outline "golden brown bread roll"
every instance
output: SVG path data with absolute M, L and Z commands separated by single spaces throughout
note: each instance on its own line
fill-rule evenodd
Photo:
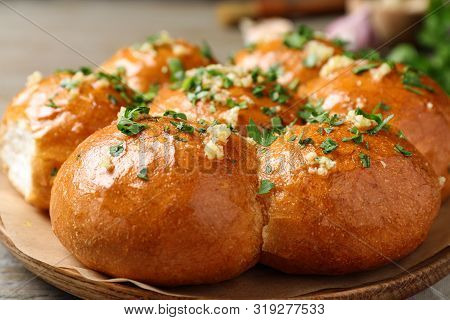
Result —
M 298 90 L 301 97 L 309 97 L 313 104 L 322 103 L 321 108 L 332 112 L 345 113 L 349 110 L 359 107 L 370 113 L 380 113 L 385 116 L 389 114 L 394 114 L 391 124 L 397 127 L 416 148 L 425 156 L 441 179 L 441 183 L 445 185 L 443 189 L 443 199 L 447 198 L 450 194 L 450 99 L 436 83 L 428 77 L 419 74 L 413 69 L 399 65 L 395 66 L 375 61 L 361 61 L 355 62 L 345 57 L 334 57 L 321 69 L 321 77 L 312 80 Z
M 234 277 L 251 267 L 258 261 L 261 245 L 262 212 L 255 196 L 258 185 L 257 177 L 256 149 L 243 138 L 231 132 L 226 125 L 217 125 L 208 129 L 175 117 L 175 119 L 165 118 L 152 118 L 138 123 L 148 127 L 136 136 L 133 131 L 136 125 L 123 125 L 124 120 L 119 121 L 119 126 L 128 136 L 118 131 L 115 124 L 94 133 L 79 146 L 63 165 L 56 179 L 52 194 L 50 213 L 54 231 L 66 248 L 88 267 L 118 277 L 126 277 L 154 284 L 170 286 L 188 284 L 213 283 Z M 129 111 L 121 115 L 133 119 L 138 110 Z
M 230 124 L 241 132 L 245 133 L 245 127 L 251 118 L 257 125 L 266 125 L 271 124 L 276 126 L 282 124 L 286 125 L 296 120 L 296 111 L 288 106 L 291 101 L 291 90 L 276 82 L 277 76 L 276 72 L 270 72 L 266 73 L 256 69 L 245 71 L 241 68 L 233 66 L 211 65 L 206 67 L 189 70 L 186 75 L 186 79 L 177 87 L 167 85 L 161 88 L 150 107 L 150 113 L 154 115 L 163 115 L 168 110 L 185 113 L 190 120 L 205 120 L 211 122 L 215 119 Z M 282 114 L 282 119 L 277 115 Z
M 108 75 L 101 72 L 92 73 L 89 69 L 83 68 L 79 71 L 62 71 L 45 78 L 38 73 L 32 74 L 25 89 L 18 93 L 6 110 L 0 128 L 0 158 L 4 170 L 15 187 L 24 197 L 26 201 L 39 208 L 48 209 L 50 198 L 50 190 L 57 172 L 61 165 L 78 144 L 95 131 L 111 123 L 117 116 L 120 107 L 131 101 L 132 93 L 121 84 L 119 75 Z
M 342 274 L 376 267 L 407 255 L 423 241 L 440 206 L 440 189 L 438 178 L 420 153 L 405 140 L 388 131 L 388 118 L 374 118 L 360 111 L 349 113 L 345 120 L 322 112 L 313 120 L 318 123 L 284 128 L 285 133 L 273 129 L 262 138 L 262 131 L 253 124 L 247 128 L 249 139 L 233 133 L 226 124 L 200 125 L 186 120 L 183 113 L 170 113 L 170 117 L 139 120 L 148 113 L 148 108 L 142 106 L 121 111 L 118 122 L 95 133 L 81 144 L 63 165 L 52 189 L 50 213 L 54 231 L 65 247 L 88 267 L 118 277 L 125 277 L 159 285 L 176 285 L 210 283 L 232 278 L 255 264 L 262 250 L 261 262 L 283 271 L 293 273 Z M 256 142 L 260 144 L 257 155 Z
M 306 26 L 300 26 L 297 30 L 286 34 L 283 38 L 271 40 L 263 41 L 247 47 L 236 53 L 234 60 L 235 64 L 246 69 L 252 69 L 258 67 L 265 71 L 277 66 L 281 69 L 282 73 L 278 81 L 285 85 L 289 84 L 294 87 L 316 77 L 321 67 L 332 55 L 339 54 L 343 51 L 339 46 L 324 38 Z
M 370 131 L 366 124 L 375 129 L 377 124 L 367 119 L 354 118 L 350 121 L 338 126 L 330 126 L 327 121 L 292 127 L 284 136 L 279 138 L 261 155 L 260 178 L 273 184 L 273 188 L 263 199 L 269 220 L 263 231 L 262 263 L 288 273 L 301 274 L 342 274 L 370 269 L 396 260 L 410 253 L 424 240 L 440 206 L 440 188 L 437 177 L 422 156 L 411 144 L 392 133 L 382 130 L 375 134 L 362 133 Z
M 200 48 L 180 39 L 174 39 L 166 32 L 160 32 L 162 33 L 151 36 L 143 43 L 121 49 L 105 62 L 101 67 L 105 71 L 111 73 L 116 72 L 117 68 L 123 68 L 125 71 L 125 79 L 128 85 L 133 89 L 142 92 L 148 91 L 152 85 L 175 81 L 181 77 L 185 70 L 201 66 L 207 65 L 215 61 L 209 48 L 205 45 Z

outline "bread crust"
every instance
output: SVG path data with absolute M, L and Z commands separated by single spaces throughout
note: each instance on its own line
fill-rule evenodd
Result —
M 277 139 L 261 157 L 260 178 L 272 181 L 275 186 L 269 195 L 263 197 L 269 220 L 263 231 L 263 244 L 262 263 L 288 273 L 303 274 L 342 274 L 375 268 L 403 257 L 412 251 L 424 240 L 440 206 L 440 190 L 437 177 L 417 150 L 407 142 L 388 132 L 381 131 L 375 135 L 365 135 L 364 139 L 370 144 L 370 150 L 365 149 L 365 143 L 341 142 L 343 138 L 351 136 L 348 123 L 335 128 L 330 134 L 321 134 L 316 130 L 323 125 L 309 124 L 303 127 L 294 126 L 287 136 L 296 135 L 311 138 L 315 144 L 300 148 L 298 142 L 287 139 Z M 316 152 L 318 157 L 326 156 L 337 163 L 324 176 L 308 170 L 308 156 L 309 152 Z M 324 154 L 319 146 L 328 137 L 338 142 L 338 147 L 329 154 Z M 395 143 L 414 153 L 411 157 L 406 157 L 394 150 Z M 370 156 L 370 167 L 364 168 L 359 157 L 360 152 Z M 269 174 L 267 168 L 269 164 L 272 168 Z
M 325 105 L 329 104 L 328 111 L 339 113 L 346 113 L 351 109 L 358 107 L 370 113 L 378 103 L 382 102 L 389 106 L 389 111 L 379 107 L 378 112 L 385 116 L 394 114 L 391 124 L 403 132 L 406 137 L 425 157 L 431 164 L 438 176 L 444 177 L 446 181 L 442 190 L 443 200 L 449 197 L 450 193 L 450 98 L 433 80 L 426 76 L 421 76 L 421 82 L 434 89 L 434 93 L 418 88 L 421 94 L 419 94 L 406 90 L 402 82 L 401 75 L 405 67 L 398 64 L 395 69 L 390 72 L 379 81 L 374 81 L 369 71 L 358 75 L 354 74 L 350 68 L 339 73 L 339 77 L 334 80 L 319 78 L 312 80 L 299 89 L 298 94 L 303 98 L 308 97 L 314 100 L 323 100 Z M 328 104 L 327 100 L 334 100 Z
M 180 60 L 185 70 L 210 64 L 215 62 L 215 60 L 204 57 L 199 48 L 181 39 L 177 39 L 169 43 L 161 45 L 154 49 L 143 50 L 131 47 L 126 47 L 119 50 L 111 57 L 101 65 L 101 69 L 111 73 L 116 72 L 118 68 L 124 68 L 126 72 L 124 77 L 128 85 L 133 89 L 142 92 L 146 92 L 152 84 L 161 84 L 170 82 L 170 71 L 168 68 L 168 60 L 172 58 L 176 58 Z M 182 47 L 183 51 L 179 53 L 173 48 Z
M 17 126 L 21 122 L 25 123 L 27 130 L 32 134 L 35 145 L 35 153 L 32 160 L 32 183 L 30 194 L 25 194 L 25 200 L 35 206 L 42 209 L 49 209 L 50 192 L 56 172 L 78 144 L 95 131 L 109 124 L 116 118 L 121 106 L 125 105 L 126 101 L 109 84 L 99 83 L 95 77 L 82 80 L 76 92 L 67 90 L 61 87 L 62 80 L 71 80 L 74 74 L 66 72 L 59 72 L 28 86 L 19 93 L 15 97 L 7 108 L 2 120 L 2 124 L 0 128 L 0 148 L 3 148 L 10 142 L 4 137 L 9 128 Z M 9 168 L 2 160 L 4 172 L 8 172 Z M 55 106 L 50 108 L 50 99 L 54 102 Z M 107 97 L 113 96 L 115 103 Z
M 66 248 L 88 267 L 116 277 L 125 277 L 154 284 L 169 286 L 189 284 L 212 283 L 235 277 L 255 264 L 258 260 L 261 248 L 262 215 L 260 206 L 256 199 L 257 179 L 256 149 L 240 136 L 232 134 L 224 146 L 224 159 L 209 160 L 205 155 L 203 142 L 206 134 L 178 132 L 167 117 L 142 121 L 150 127 L 134 137 L 125 136 L 112 125 L 96 132 L 81 144 L 63 165 L 56 179 L 52 194 L 50 213 L 54 232 Z M 116 157 L 109 155 L 109 147 L 123 143 L 124 151 Z M 142 167 L 148 168 L 148 181 L 140 179 L 138 175 Z

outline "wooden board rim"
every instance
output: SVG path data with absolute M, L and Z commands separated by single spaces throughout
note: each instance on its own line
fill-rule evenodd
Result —
M 432 285 L 450 273 L 450 247 L 447 247 L 409 271 L 388 279 L 358 287 L 343 289 L 333 289 L 315 292 L 290 298 L 306 300 L 313 299 L 402 299 L 407 298 L 419 292 Z M 17 259 L 23 263 L 24 267 L 46 282 L 66 292 L 83 299 L 184 299 L 183 297 L 173 296 L 142 289 L 130 284 L 120 283 L 102 283 L 83 278 L 75 271 L 54 267 L 30 257 L 18 249 L 0 228 L 0 240 Z

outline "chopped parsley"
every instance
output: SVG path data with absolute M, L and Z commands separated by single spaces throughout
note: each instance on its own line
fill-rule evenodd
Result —
M 286 89 L 280 84 L 276 84 L 270 92 L 270 94 L 269 95 L 272 101 L 282 104 L 286 103 L 290 98 L 290 97 Z
M 334 150 L 338 147 L 338 145 L 335 141 L 330 138 L 326 138 L 321 144 L 320 146 L 325 154 L 331 153 Z
M 124 151 L 123 142 L 120 142 L 119 144 L 110 147 L 109 150 L 111 156 L 116 157 L 118 156 Z
M 261 194 L 266 194 L 276 185 L 269 180 L 262 179 L 261 183 L 257 192 L 257 194 L 263 195 Z
M 119 114 L 119 119 L 117 125 L 118 130 L 124 134 L 130 136 L 137 134 L 143 130 L 147 128 L 147 125 L 139 123 L 135 121 L 140 115 L 149 114 L 149 108 L 145 106 L 130 106 L 132 107 L 123 108 Z
M 183 80 L 185 76 L 185 73 L 183 65 L 180 59 L 176 58 L 169 58 L 167 62 L 169 70 L 170 70 L 170 81 L 173 82 L 178 82 Z
M 269 164 L 267 165 L 266 165 L 265 169 L 265 173 L 267 174 L 271 174 L 273 170 L 271 165 Z
M 380 110 L 384 111 L 388 111 L 392 108 L 391 107 L 382 102 L 379 102 L 373 109 L 371 113 L 373 114 L 377 113 Z
M 412 152 L 408 151 L 401 146 L 402 145 L 397 144 L 394 146 L 394 150 L 398 152 L 407 157 L 408 157 L 412 156 Z
M 400 139 L 406 139 L 406 137 L 402 131 L 403 130 L 399 130 L 397 134 Z
M 48 98 L 48 101 L 46 105 L 47 107 L 56 108 L 60 108 L 60 106 L 55 103 L 53 99 L 54 98 L 50 98 L 49 100 Z
M 135 96 L 134 101 L 137 102 L 141 102 L 148 103 L 152 101 L 156 96 L 159 90 L 159 85 L 155 84 L 150 86 L 146 93 L 139 93 Z
M 117 105 L 118 103 L 117 98 L 114 96 L 110 94 L 108 94 L 108 99 L 112 104 Z
M 359 153 L 359 158 L 361 162 L 361 164 L 363 168 L 369 168 L 371 164 L 370 159 L 370 158 L 367 154 L 361 153 Z
M 377 133 L 382 129 L 386 127 L 387 127 L 387 123 L 394 117 L 393 113 L 384 119 L 383 120 L 383 116 L 380 114 L 371 114 L 364 112 L 362 109 L 358 108 L 354 111 L 356 115 L 361 115 L 366 118 L 375 121 L 378 125 L 373 128 L 368 130 L 367 133 L 371 134 L 373 135 Z
M 353 127 L 348 130 L 355 135 L 351 136 L 353 137 L 346 137 L 341 140 L 344 142 L 353 141 L 354 143 L 359 144 L 363 142 L 363 134 L 359 131 L 357 127 Z
M 255 142 L 263 146 L 267 147 L 271 145 L 277 138 L 277 136 L 273 134 L 273 130 L 269 129 L 264 129 L 264 128 L 260 131 L 256 124 L 255 123 L 251 118 L 247 127 L 247 133 L 248 137 L 252 138 Z
M 186 123 L 181 121 L 179 122 L 174 121 L 170 121 L 171 124 L 176 127 L 179 131 L 187 133 L 193 133 L 194 131 L 194 127 Z
M 61 87 L 70 91 L 70 90 L 75 89 L 80 85 L 80 81 L 78 81 L 70 79 L 63 79 L 60 83 L 60 85 Z
M 50 175 L 51 177 L 55 177 L 57 174 L 59 170 L 57 167 L 53 167 L 51 170 Z
M 310 28 L 304 25 L 300 25 L 297 29 L 296 31 L 290 32 L 285 35 L 283 40 L 283 44 L 289 48 L 298 49 L 302 49 L 305 44 L 314 37 L 314 31 Z
M 211 48 L 209 44 L 205 41 L 203 41 L 201 46 L 200 47 L 200 51 L 203 57 L 210 60 L 213 60 L 213 56 Z
M 252 92 L 254 96 L 259 98 L 263 97 L 265 88 L 266 87 L 262 85 L 258 85 L 253 88 Z
M 143 180 L 147 181 L 149 180 L 148 173 L 148 169 L 146 168 L 142 168 L 137 175 L 137 177 Z
M 275 116 L 277 113 L 276 107 L 261 107 L 261 110 L 265 115 L 270 116 Z
M 418 88 L 424 89 L 432 93 L 434 92 L 434 89 L 431 87 L 422 83 L 420 76 L 420 72 L 410 67 L 406 67 L 405 70 L 402 75 L 402 82 L 405 88 L 406 89 L 415 93 L 421 94 L 420 91 L 415 90 L 413 87 Z
M 163 116 L 170 116 L 175 119 L 180 119 L 187 120 L 187 116 L 183 113 L 176 112 L 171 110 L 168 110 L 164 112 Z
M 352 70 L 353 73 L 358 75 L 378 66 L 378 63 L 367 63 L 367 64 L 359 66 L 357 66 L 354 68 Z

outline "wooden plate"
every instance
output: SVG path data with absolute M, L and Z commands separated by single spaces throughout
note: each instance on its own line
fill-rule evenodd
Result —
M 347 289 L 340 289 L 321 291 L 295 297 L 292 299 L 401 299 L 409 297 L 429 287 L 450 273 L 450 247 L 448 247 L 407 272 L 385 280 L 358 287 Z M 64 291 L 81 298 L 88 299 L 183 299 L 179 297 L 162 294 L 141 289 L 135 286 L 121 283 L 103 283 L 87 280 L 74 271 L 54 267 L 32 258 L 21 252 L 0 230 L 0 239 L 12 254 L 23 263 L 26 268 L 47 282 Z

